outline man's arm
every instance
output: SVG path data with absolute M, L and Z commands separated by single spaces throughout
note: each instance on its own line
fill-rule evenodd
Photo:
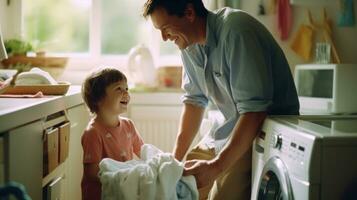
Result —
M 230 168 L 236 162 L 250 149 L 253 142 L 263 122 L 266 117 L 266 112 L 252 112 L 250 113 L 246 113 L 241 115 L 234 128 L 232 133 L 232 137 L 224 147 L 220 153 L 213 159 L 209 161 L 199 160 L 195 160 L 189 161 L 185 163 L 185 167 L 187 167 L 184 172 L 184 175 L 195 175 L 198 187 L 199 188 L 203 187 L 214 181 L 222 172 Z
M 175 146 L 173 152 L 175 158 L 180 161 L 183 159 L 186 153 L 192 142 L 198 131 L 203 117 L 204 111 L 205 109 L 201 107 L 192 104 L 186 103 L 185 102 L 181 118 L 179 127 L 179 131 L 177 137 Z
M 246 113 L 241 115 L 233 130 L 233 134 L 231 138 L 222 150 L 216 157 L 216 158 L 212 160 L 213 164 L 216 165 L 220 172 L 230 168 L 233 164 L 239 160 L 251 147 L 254 140 L 257 134 L 260 129 L 263 122 L 266 117 L 266 112 L 252 112 L 250 113 Z

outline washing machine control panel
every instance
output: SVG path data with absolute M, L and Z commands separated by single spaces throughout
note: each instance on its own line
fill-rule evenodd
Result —
M 271 148 L 275 149 L 280 155 L 280 156 L 284 157 L 293 163 L 301 166 L 302 168 L 305 164 L 306 150 L 306 146 L 307 146 L 304 142 L 289 134 L 283 134 L 279 131 L 274 131 L 272 135 L 271 134 L 270 144 Z
M 286 123 L 280 123 L 280 121 L 276 121 L 272 120 L 266 120 L 263 127 L 263 131 L 265 131 L 264 160 L 267 160 L 273 157 L 277 157 L 282 161 L 289 171 L 289 173 L 295 177 L 305 181 L 309 180 L 310 176 L 311 168 L 311 162 L 317 160 L 312 160 L 313 151 L 317 144 L 316 142 L 318 139 L 315 135 L 311 134 L 307 134 L 306 130 L 298 127 L 297 128 Z
M 281 149 L 282 143 L 282 138 L 281 134 L 274 134 L 273 137 L 273 148 L 280 149 Z

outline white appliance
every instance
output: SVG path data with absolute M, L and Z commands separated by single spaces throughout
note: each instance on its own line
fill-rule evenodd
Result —
M 265 119 L 260 136 L 256 138 L 253 148 L 253 176 L 252 199 L 275 199 L 290 200 L 294 199 L 311 200 L 319 199 L 328 200 L 345 199 L 346 195 L 356 199 L 357 195 L 355 191 L 357 184 L 357 116 L 317 116 L 306 117 L 302 116 L 298 117 L 272 117 Z
M 300 102 L 300 112 L 306 114 L 348 114 L 357 113 L 357 64 L 307 64 L 303 65 L 296 65 L 294 79 Z
M 130 79 L 136 86 L 140 85 L 141 86 L 152 87 L 156 86 L 157 82 L 156 81 L 156 69 L 155 69 L 153 57 L 149 48 L 142 44 L 139 45 L 131 49 L 128 56 L 128 72 L 131 79 Z

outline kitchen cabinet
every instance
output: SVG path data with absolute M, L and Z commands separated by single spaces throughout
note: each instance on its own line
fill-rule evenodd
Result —
M 69 121 L 71 122 L 70 134 L 69 147 L 68 157 L 66 162 L 66 177 L 65 182 L 68 198 L 66 199 L 70 200 L 81 199 L 81 181 L 83 173 L 83 152 L 81 142 L 81 137 L 90 119 L 89 113 L 84 104 L 70 108 L 67 112 Z
M 68 154 L 67 158 L 49 175 L 44 179 L 49 179 L 43 181 L 43 185 L 48 182 L 46 185 L 46 197 L 55 197 L 59 196 L 60 198 L 65 200 L 70 199 L 81 199 L 81 181 L 83 173 L 83 167 L 82 160 L 83 152 L 81 144 L 81 137 L 89 121 L 90 117 L 89 113 L 86 108 L 84 104 L 82 104 L 72 107 L 66 110 L 66 118 L 69 122 L 70 125 L 68 145 Z M 66 127 L 67 122 L 59 128 Z
M 42 199 L 42 181 L 43 169 L 42 165 L 43 145 L 43 125 L 42 120 L 38 120 L 28 124 L 18 127 L 9 131 L 3 135 L 4 139 L 5 154 L 5 158 L 7 162 L 5 169 L 5 180 L 8 181 L 9 180 L 18 182 L 22 184 L 26 187 L 26 191 L 28 192 L 32 199 Z
M 80 86 L 71 86 L 69 92 L 63 96 L 47 96 L 43 98 L 33 99 L 13 98 L 15 99 L 0 98 L 0 182 L 5 183 L 9 181 L 15 181 L 25 186 L 27 192 L 33 200 L 38 200 L 47 199 L 72 200 L 81 199 L 81 181 L 83 169 L 82 160 L 82 156 L 81 137 L 86 126 L 89 121 L 89 114 L 84 104 L 80 94 Z M 44 154 L 47 147 L 59 148 L 49 154 Z M 54 133 L 58 136 L 46 140 L 45 135 Z M 56 162 L 51 163 L 50 167 L 46 166 L 47 162 L 54 158 Z
M 68 157 L 47 175 L 43 179 L 43 134 L 44 120 L 38 120 L 26 125 L 13 129 L 8 132 L 3 134 L 5 152 L 5 157 L 8 161 L 5 168 L 5 182 L 10 180 L 18 182 L 24 185 L 32 199 L 46 199 L 46 196 L 52 196 L 56 193 L 59 194 L 60 199 L 81 199 L 81 182 L 83 171 L 82 157 L 83 153 L 81 143 L 81 137 L 86 126 L 89 121 L 89 114 L 84 104 L 67 109 L 67 116 L 70 123 L 70 128 Z M 47 188 L 47 192 L 43 197 L 43 188 Z M 52 129 L 56 131 L 58 129 Z

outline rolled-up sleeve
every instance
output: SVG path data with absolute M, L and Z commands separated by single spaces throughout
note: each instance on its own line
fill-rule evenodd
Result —
M 241 114 L 249 112 L 255 112 L 268 111 L 270 106 L 272 105 L 273 89 L 271 66 L 269 56 L 265 56 L 269 53 L 267 48 L 262 46 L 262 44 L 255 35 L 255 34 L 250 31 L 233 32 L 235 31 L 229 33 L 226 41 L 226 45 L 225 49 L 226 53 L 226 57 L 230 70 L 230 85 L 234 102 L 235 102 L 238 112 Z
M 195 69 L 193 65 L 189 62 L 187 62 L 187 58 L 185 55 L 181 54 L 184 66 L 184 68 L 182 76 L 182 88 L 185 92 L 185 93 L 182 97 L 182 102 L 185 103 L 192 104 L 201 107 L 205 108 L 208 104 L 208 100 L 203 91 L 202 90 L 202 84 L 200 87 L 199 82 L 199 78 L 204 78 L 203 73 L 203 69 Z M 199 70 L 202 70 L 202 74 L 200 74 Z

